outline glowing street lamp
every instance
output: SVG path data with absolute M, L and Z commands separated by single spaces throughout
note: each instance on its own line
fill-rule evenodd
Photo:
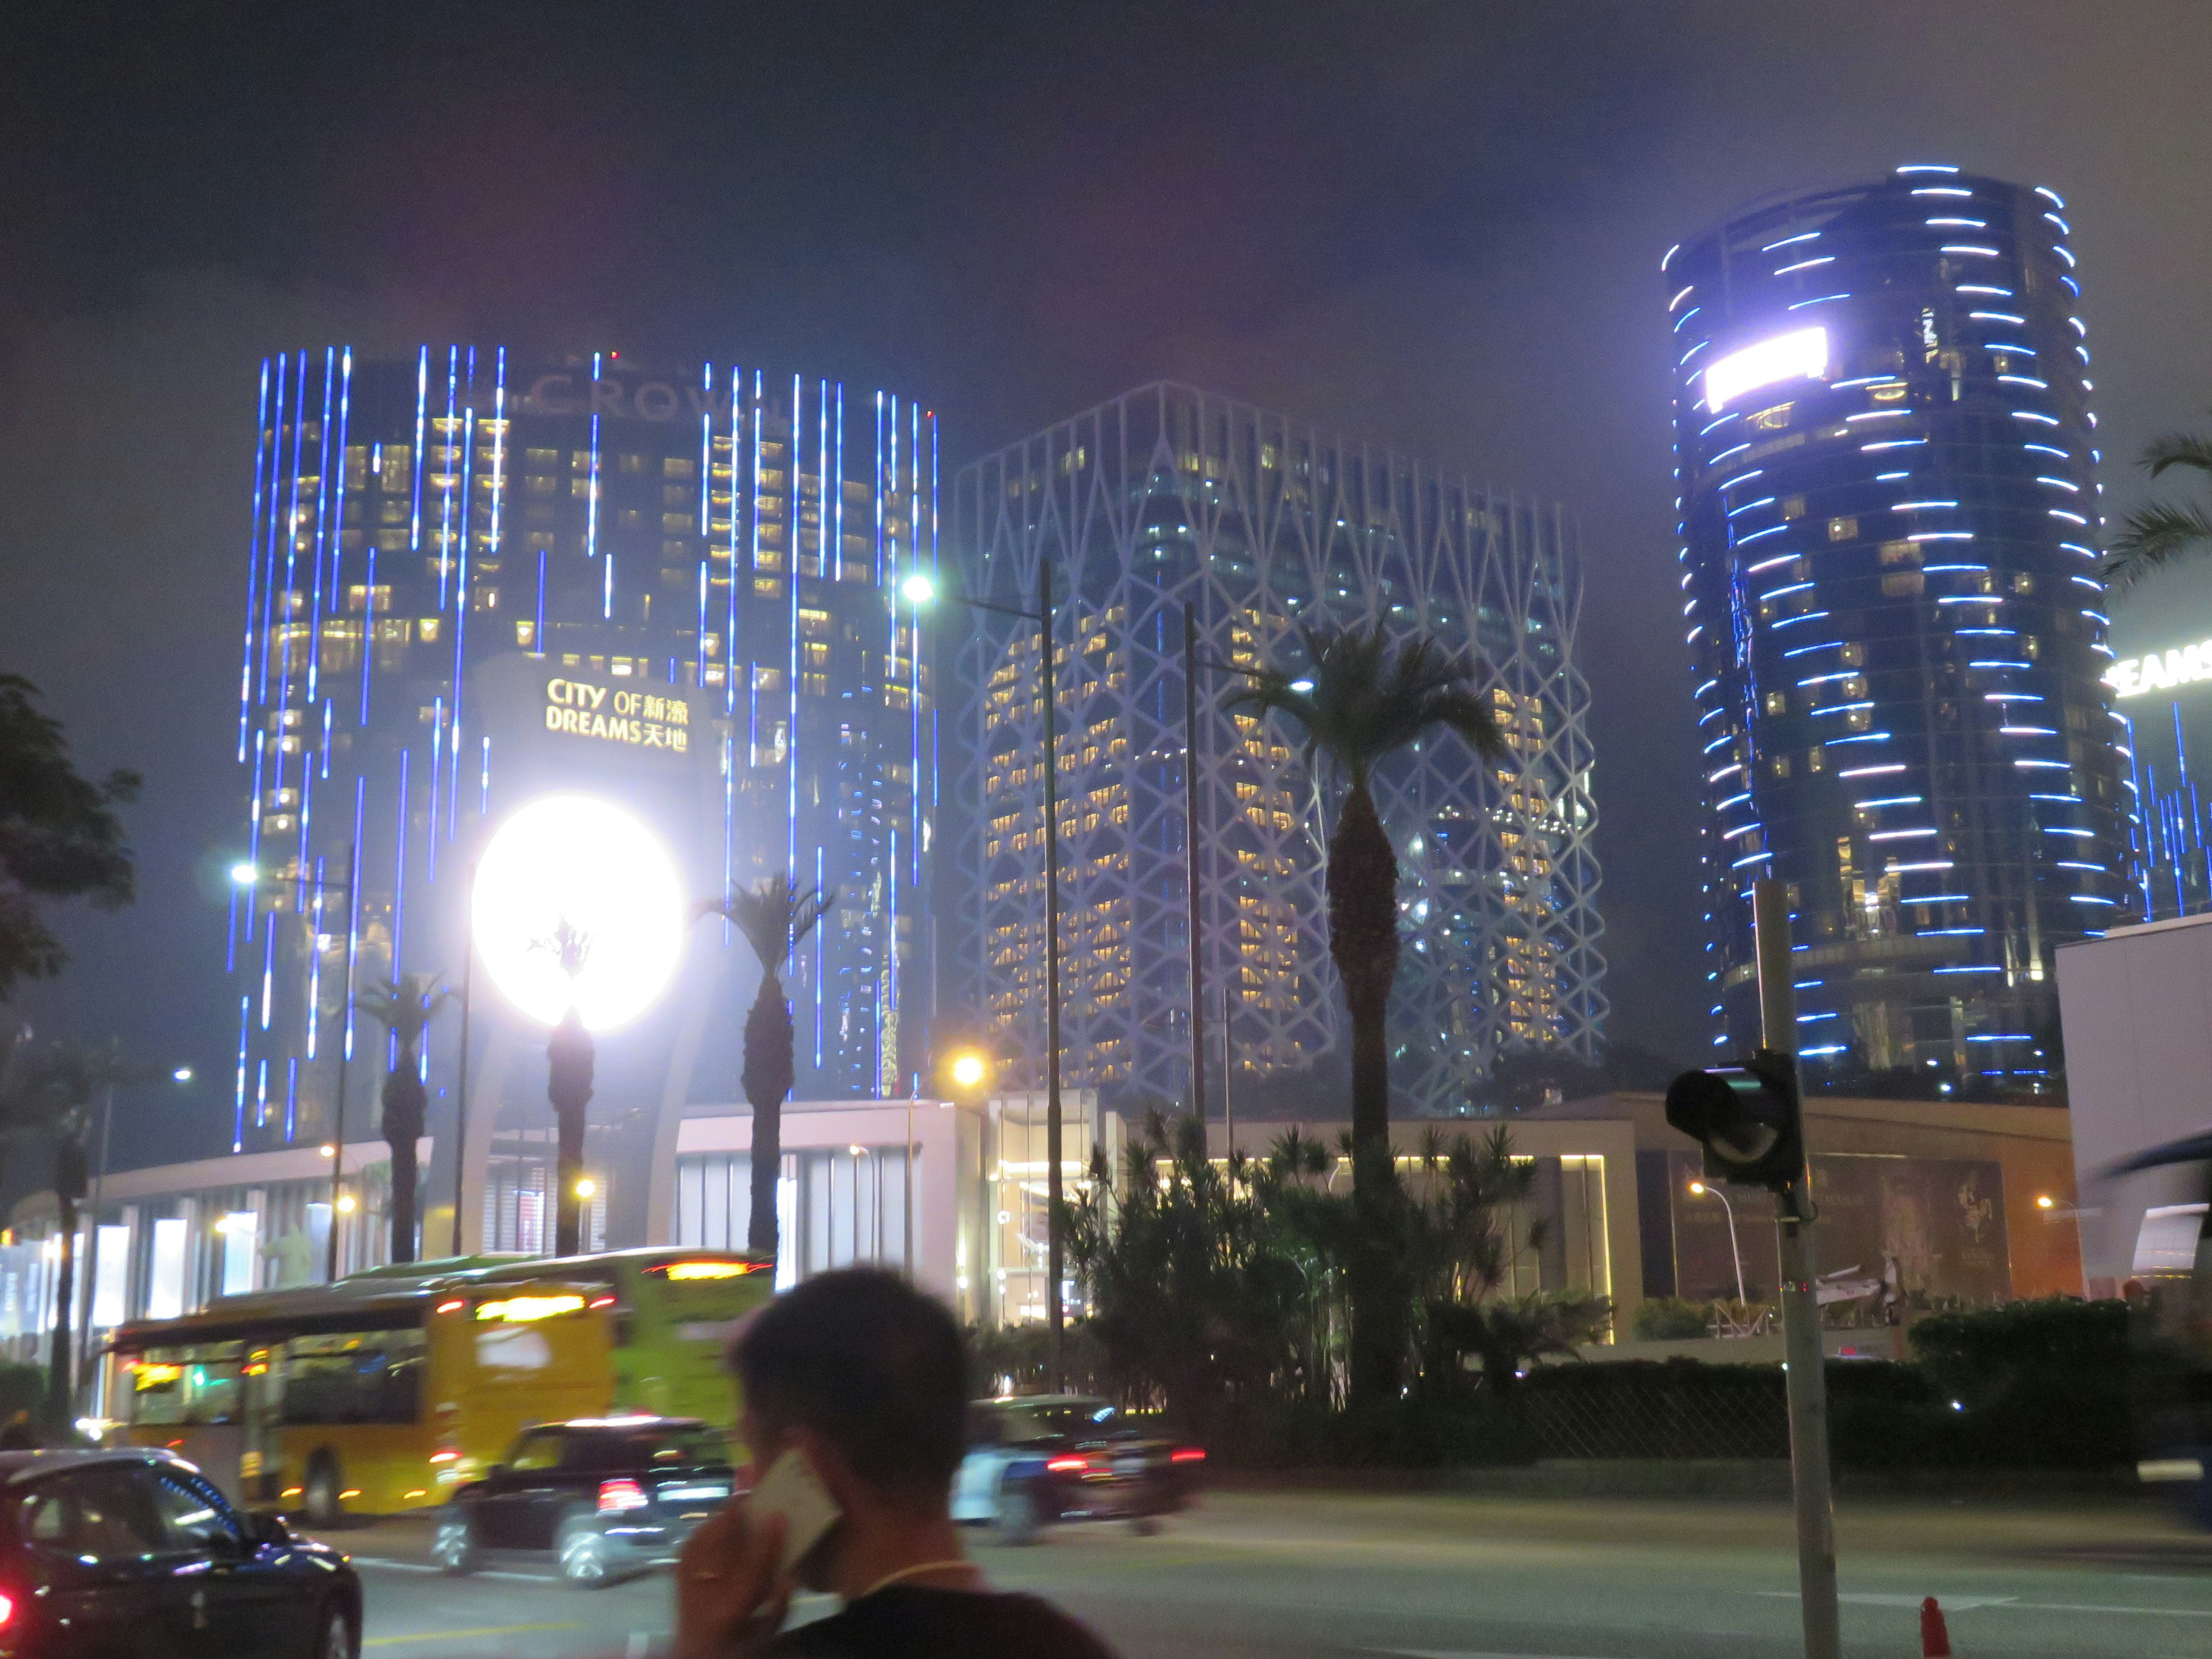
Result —
M 964 1091 L 975 1090 L 983 1085 L 989 1076 L 990 1062 L 987 1056 L 977 1050 L 963 1050 L 953 1056 L 946 1068 L 953 1086 Z
M 586 1108 L 592 1097 L 596 1055 L 591 1032 L 619 1027 L 644 1013 L 670 984 L 681 954 L 688 912 L 675 866 L 658 841 L 636 818 L 604 800 L 574 795 L 544 798 L 521 809 L 502 824 L 483 849 L 471 898 L 471 933 L 495 987 L 527 1017 L 553 1028 L 548 1038 L 548 1095 L 557 1124 L 556 1255 L 572 1255 L 581 1249 L 581 1201 L 597 1189 L 582 1174 Z

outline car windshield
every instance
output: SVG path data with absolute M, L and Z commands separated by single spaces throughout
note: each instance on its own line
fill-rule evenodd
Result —
M 720 1434 L 703 1425 L 589 1437 L 597 1452 L 629 1468 L 671 1469 L 730 1465 L 731 1458 L 727 1442 Z

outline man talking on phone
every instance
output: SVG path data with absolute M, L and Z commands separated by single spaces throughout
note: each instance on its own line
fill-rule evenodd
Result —
M 1113 1659 L 1091 1632 L 1033 1595 L 991 1592 L 963 1551 L 949 1510 L 951 1483 L 963 1456 L 969 1387 L 964 1343 L 949 1311 L 892 1273 L 859 1267 L 822 1274 L 786 1293 L 747 1322 L 732 1352 L 744 1399 L 742 1429 L 758 1480 L 752 1497 L 717 1514 L 694 1534 L 678 1565 L 676 1659 L 754 1659 L 754 1656 L 847 1659 Z M 787 1632 L 781 1629 L 793 1583 L 841 1596 L 840 1613 Z

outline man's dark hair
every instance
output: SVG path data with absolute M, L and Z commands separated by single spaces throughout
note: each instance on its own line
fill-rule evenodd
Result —
M 810 1428 L 839 1448 L 857 1476 L 887 1491 L 934 1501 L 943 1498 L 964 1454 L 968 1370 L 963 1335 L 948 1310 L 892 1273 L 875 1268 L 851 1268 L 820 1274 L 781 1296 L 747 1322 L 733 1348 L 732 1360 L 751 1410 L 778 1425 Z

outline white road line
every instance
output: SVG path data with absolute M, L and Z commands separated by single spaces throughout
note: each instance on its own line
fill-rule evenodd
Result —
M 2022 1611 L 2059 1611 L 2127 1615 L 2212 1619 L 2212 1608 L 2179 1608 L 2107 1604 L 2048 1603 L 2028 1601 L 2008 1596 L 1937 1595 L 1938 1604 L 1946 1613 L 1989 1607 Z M 1839 1602 L 1891 1607 L 1918 1607 L 1924 1598 L 1917 1595 L 1869 1593 L 1846 1593 L 1838 1595 Z M 1759 1596 L 1794 1601 L 1799 1599 L 1797 1591 L 1761 1590 L 1744 1593 Z
M 436 1574 L 443 1571 L 434 1565 L 381 1558 L 355 1556 L 352 1559 L 356 1566 L 416 1573 Z M 481 1569 L 472 1574 L 462 1576 L 479 1578 L 535 1583 L 559 1583 L 558 1575 L 524 1572 L 495 1569 Z

